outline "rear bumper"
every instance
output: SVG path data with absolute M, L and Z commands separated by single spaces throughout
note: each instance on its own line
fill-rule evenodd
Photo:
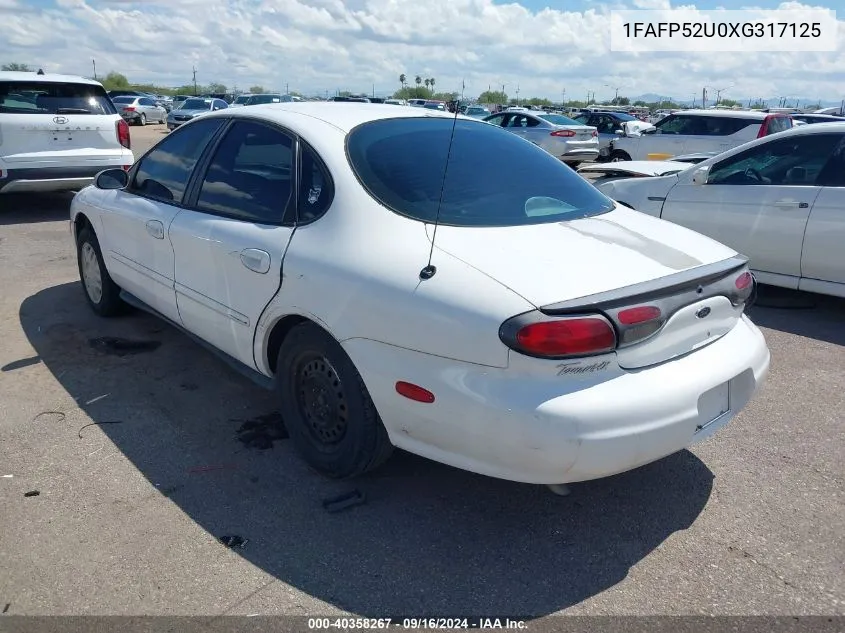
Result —
M 590 149 L 584 148 L 571 149 L 559 157 L 565 162 L 576 161 L 595 161 L 599 156 L 599 149 L 595 147 Z
M 521 372 L 517 367 L 497 369 L 431 356 L 361 339 L 348 340 L 343 344 L 363 378 L 393 443 L 400 448 L 468 471 L 514 481 L 539 484 L 577 482 L 613 475 L 659 460 L 708 437 L 725 425 L 746 405 L 767 375 L 771 357 L 762 333 L 744 316 L 729 333 L 706 347 L 682 357 L 646 369 L 589 374 L 584 377 L 540 376 Z M 438 400 L 432 404 L 415 403 L 396 394 L 395 381 L 403 379 L 432 391 Z M 718 399 L 729 398 L 729 411 L 723 413 Z
M 95 166 L 75 167 L 52 167 L 3 170 L 0 179 L 0 193 L 34 193 L 55 192 L 79 190 L 92 183 L 96 175 L 105 169 L 118 168 L 129 165 L 133 162 L 131 156 L 123 161 L 110 164 L 99 164 Z

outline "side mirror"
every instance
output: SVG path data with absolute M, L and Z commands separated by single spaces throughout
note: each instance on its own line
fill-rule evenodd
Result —
M 623 129 L 621 128 L 617 128 L 619 129 L 615 129 L 613 133 L 616 135 L 624 135 L 625 133 Z
M 96 188 L 104 190 L 113 190 L 126 188 L 129 180 L 127 172 L 122 169 L 108 169 L 98 173 L 93 181 Z
M 697 185 L 701 185 L 706 184 L 708 179 L 710 167 L 707 166 L 697 168 L 693 173 L 692 178 L 692 184 Z

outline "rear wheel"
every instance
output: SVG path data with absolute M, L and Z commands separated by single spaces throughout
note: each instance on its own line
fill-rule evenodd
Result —
M 120 288 L 111 278 L 105 266 L 99 244 L 95 234 L 90 227 L 85 227 L 79 233 L 77 240 L 78 266 L 81 280 L 87 301 L 96 314 L 105 317 L 114 316 L 121 313 L 125 307 L 120 297 Z
M 360 375 L 342 347 L 324 331 L 313 323 L 304 323 L 292 328 L 280 348 L 277 363 L 277 387 L 280 397 L 283 420 L 293 442 L 308 464 L 321 474 L 334 478 L 349 478 L 377 468 L 390 456 L 393 447 Z
M 139 120 L 139 125 L 144 126 L 146 125 L 146 115 L 143 113 L 141 113 Z
M 625 152 L 621 150 L 616 150 L 611 153 L 610 158 L 610 162 L 615 162 L 630 161 L 631 159 L 630 155 Z

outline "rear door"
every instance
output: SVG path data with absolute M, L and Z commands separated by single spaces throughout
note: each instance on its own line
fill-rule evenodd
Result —
M 96 162 L 105 160 L 114 164 L 118 158 L 127 153 L 118 141 L 116 125 L 120 117 L 102 86 L 97 84 L 39 81 L 35 79 L 24 81 L 0 81 L 0 161 L 9 169 L 65 167 L 70 159 Z
M 838 140 L 836 136 L 814 134 L 777 138 L 712 164 L 706 184 L 694 185 L 691 181 L 695 169 L 681 176 L 678 184 L 669 191 L 663 206 L 662 218 L 690 228 L 730 246 L 750 258 L 751 267 L 761 274 L 760 280 L 766 282 L 766 275 L 775 275 L 770 280 L 796 288 L 801 274 L 802 248 L 807 221 L 820 190 L 815 182 Z
M 800 287 L 810 290 L 831 292 L 840 296 L 845 296 L 845 229 L 845 135 L 839 135 L 840 140 L 836 145 L 827 164 L 822 169 L 817 179 L 817 184 L 822 187 L 810 214 L 803 245 L 801 270 L 802 278 Z M 815 280 L 843 285 L 835 291 L 831 288 L 821 288 L 813 284 Z
M 169 233 L 175 255 L 176 300 L 183 323 L 191 331 L 235 359 L 255 368 L 253 338 L 258 318 L 280 288 L 283 258 L 294 230 L 296 199 L 296 141 L 292 135 L 274 126 L 257 121 L 237 120 L 232 123 L 201 170 L 202 176 L 191 196 L 190 209 L 180 212 L 169 228 Z M 313 195 L 319 198 L 326 192 L 322 190 Z

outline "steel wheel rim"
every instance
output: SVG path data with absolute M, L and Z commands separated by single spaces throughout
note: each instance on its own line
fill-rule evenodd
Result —
M 102 278 L 96 251 L 89 242 L 85 242 L 82 246 L 81 253 L 81 263 L 83 282 L 85 286 L 87 294 L 93 303 L 99 304 L 102 298 Z
M 328 359 L 322 356 L 311 355 L 300 362 L 294 378 L 294 386 L 299 412 L 305 423 L 309 436 L 318 443 L 327 446 L 337 444 L 345 437 L 348 425 L 349 408 L 344 386 L 337 372 Z

